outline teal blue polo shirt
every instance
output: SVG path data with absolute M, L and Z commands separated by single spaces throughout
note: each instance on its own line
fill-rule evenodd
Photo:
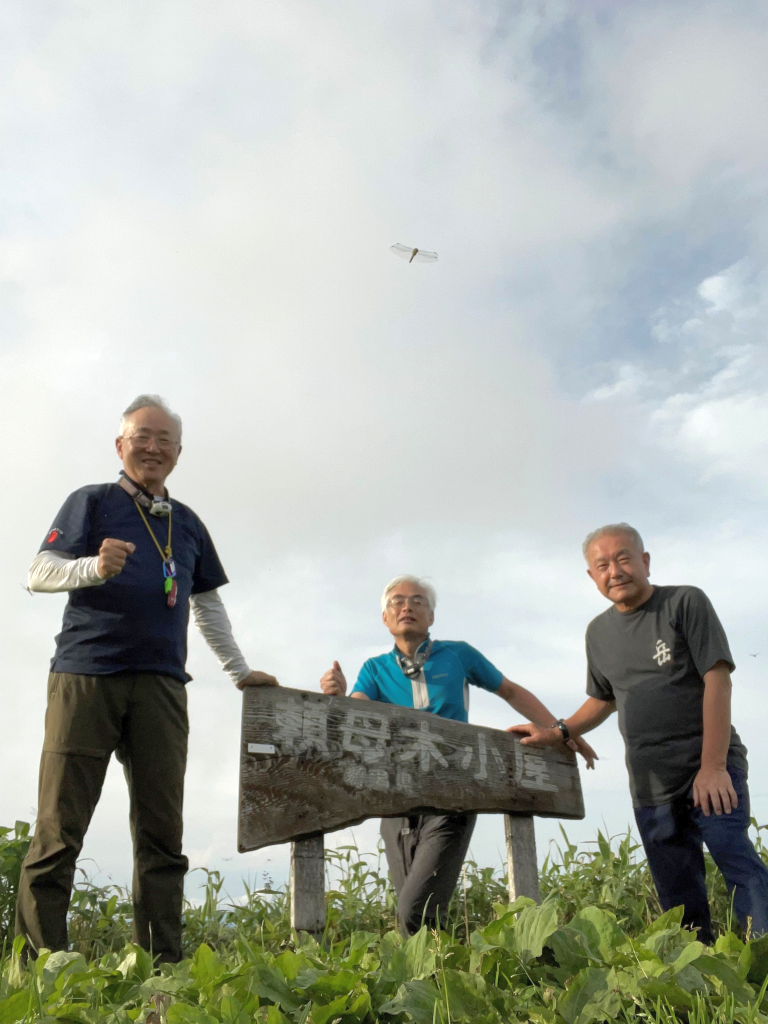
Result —
M 410 679 L 401 669 L 396 658 L 395 649 L 365 662 L 351 693 L 362 693 L 370 699 L 410 708 L 427 710 L 442 717 L 463 722 L 468 722 L 469 684 L 475 685 L 495 694 L 503 681 L 503 674 L 478 651 L 466 642 L 435 640 L 429 657 L 418 677 Z M 428 640 L 418 649 L 423 651 Z

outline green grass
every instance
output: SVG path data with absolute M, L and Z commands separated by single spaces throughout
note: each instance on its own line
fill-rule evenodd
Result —
M 0 830 L 0 938 L 3 948 L 0 970 L 0 1024 L 63 1021 L 118 1024 L 361 1024 L 378 1021 L 426 1024 L 506 1024 L 513 1021 L 559 1024 L 589 1024 L 593 1021 L 685 1023 L 768 1022 L 768 938 L 755 940 L 730 928 L 730 904 L 719 874 L 710 869 L 711 897 L 720 936 L 709 950 L 681 927 L 679 910 L 661 916 L 645 862 L 630 835 L 610 842 L 603 836 L 580 850 L 566 839 L 543 866 L 541 907 L 525 899 L 508 904 L 505 879 L 497 872 L 468 862 L 442 932 L 422 932 L 405 942 L 394 929 L 394 898 L 380 858 L 362 857 L 353 846 L 328 853 L 327 930 L 320 943 L 290 932 L 288 894 L 267 884 L 230 900 L 216 871 L 201 874 L 203 900 L 185 907 L 185 956 L 183 963 L 154 972 L 149 956 L 130 944 L 130 893 L 116 886 L 98 887 L 81 875 L 72 902 L 70 920 L 71 952 L 46 954 L 24 967 L 20 942 L 10 938 L 19 868 L 29 841 L 29 827 L 19 822 L 14 830 Z

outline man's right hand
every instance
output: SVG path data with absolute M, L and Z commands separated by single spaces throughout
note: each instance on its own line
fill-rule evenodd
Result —
M 521 745 L 555 746 L 563 742 L 562 731 L 556 727 L 541 727 L 531 723 L 509 726 L 506 730 L 519 736 Z M 564 743 L 572 750 L 584 758 L 588 769 L 594 769 L 594 763 L 598 758 L 593 748 L 580 737 L 573 737 Z
M 128 556 L 136 551 L 134 543 L 108 538 L 102 542 L 98 555 L 97 570 L 99 576 L 103 579 L 109 579 L 115 577 L 123 570 Z
M 321 678 L 320 683 L 321 689 L 324 694 L 331 696 L 345 696 L 347 688 L 346 679 L 337 660 L 333 662 L 333 667 L 326 672 Z
M 556 727 L 543 728 L 531 723 L 509 726 L 506 731 L 517 735 L 522 738 L 520 741 L 522 745 L 531 745 L 554 746 L 562 742 L 563 740 L 561 731 Z

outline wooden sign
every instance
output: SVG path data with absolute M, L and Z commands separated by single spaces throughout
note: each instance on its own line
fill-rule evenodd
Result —
M 367 818 L 429 813 L 501 812 L 514 816 L 584 817 L 584 809 L 575 755 L 566 748 L 536 748 L 521 745 L 511 733 L 448 720 L 422 710 L 281 687 L 246 687 L 243 696 L 238 849 L 243 852 L 286 841 L 304 839 L 361 822 Z

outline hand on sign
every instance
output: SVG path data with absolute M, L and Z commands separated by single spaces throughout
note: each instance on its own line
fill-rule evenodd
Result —
M 344 696 L 346 693 L 347 685 L 345 677 L 337 660 L 333 662 L 333 667 L 326 672 L 321 678 L 320 683 L 321 689 L 324 694 L 331 696 Z
M 133 543 L 110 538 L 106 538 L 101 544 L 98 556 L 97 569 L 98 575 L 103 579 L 109 579 L 118 575 L 124 568 L 128 555 L 133 554 L 136 549 Z
M 247 676 L 235 685 L 241 690 L 249 686 L 280 686 L 276 677 L 266 673 L 253 670 Z
M 562 732 L 556 727 L 541 727 L 529 722 L 524 724 L 510 726 L 505 730 L 521 737 L 520 741 L 522 745 L 531 745 L 554 746 L 562 741 Z
M 560 729 L 556 727 L 541 727 L 531 723 L 509 726 L 506 731 L 513 733 L 521 737 L 521 745 L 556 746 L 564 740 Z M 584 757 L 588 769 L 594 769 L 594 763 L 598 756 L 591 746 L 580 737 L 568 739 L 566 744 L 570 749 Z

